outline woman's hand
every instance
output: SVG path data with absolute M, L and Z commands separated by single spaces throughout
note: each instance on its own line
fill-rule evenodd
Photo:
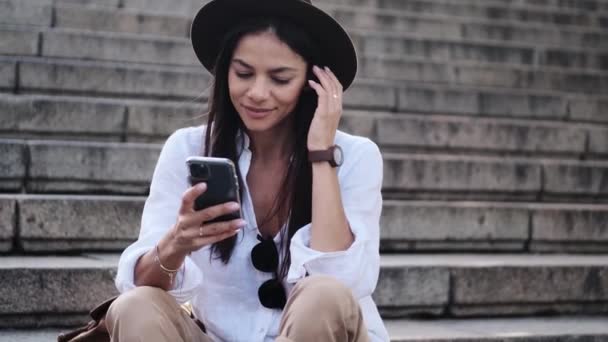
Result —
M 320 84 L 312 80 L 308 81 L 310 86 L 314 89 L 318 96 L 318 104 L 310 128 L 307 140 L 307 146 L 309 150 L 323 150 L 328 148 L 334 144 L 334 139 L 342 112 L 342 103 L 343 87 L 337 78 L 329 68 L 322 69 L 313 65 L 313 71 L 319 80 Z
M 179 210 L 177 222 L 167 235 L 168 243 L 172 253 L 180 256 L 184 256 L 203 247 L 225 239 L 237 234 L 240 229 L 246 225 L 245 221 L 241 219 L 235 219 L 230 221 L 211 223 L 204 223 L 224 215 L 229 214 L 239 210 L 239 204 L 235 202 L 228 202 L 197 211 L 194 210 L 194 203 L 196 198 L 205 192 L 207 188 L 205 183 L 200 183 L 190 188 L 183 194 L 181 206 Z

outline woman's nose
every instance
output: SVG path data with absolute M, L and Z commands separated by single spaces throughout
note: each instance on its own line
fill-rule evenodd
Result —
M 268 87 L 266 83 L 263 79 L 258 78 L 255 81 L 252 85 L 247 93 L 247 96 L 252 100 L 258 102 L 265 100 L 268 96 L 269 91 Z

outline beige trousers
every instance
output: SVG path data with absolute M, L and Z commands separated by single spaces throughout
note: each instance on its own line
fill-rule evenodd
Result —
M 284 309 L 280 327 L 280 335 L 276 341 L 283 342 L 300 342 L 317 341 L 340 342 L 369 342 L 368 333 L 364 323 L 360 307 L 349 289 L 337 280 L 327 276 L 310 276 L 299 281 L 292 290 Z M 162 341 L 181 342 L 212 342 L 211 338 L 205 334 L 172 297 L 163 290 L 152 287 L 138 287 L 118 297 L 110 307 L 106 317 L 106 323 L 112 342 L 133 342 L 137 341 L 156 342 Z

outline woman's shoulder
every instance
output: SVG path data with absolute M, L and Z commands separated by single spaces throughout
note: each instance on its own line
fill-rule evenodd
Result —
M 199 126 L 184 127 L 176 130 L 169 136 L 165 143 L 164 148 L 171 151 L 181 151 L 190 155 L 197 155 L 201 153 L 203 149 L 203 142 L 206 129 L 206 125 L 201 125 Z
M 380 156 L 380 151 L 376 143 L 367 137 L 354 135 L 338 130 L 335 139 L 335 143 L 341 147 L 343 151 L 345 159 L 345 164 L 349 161 L 358 160 L 362 158 L 368 159 Z

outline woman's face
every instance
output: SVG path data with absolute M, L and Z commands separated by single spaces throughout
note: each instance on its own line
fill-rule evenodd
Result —
M 285 44 L 273 33 L 268 31 L 245 35 L 236 46 L 228 73 L 228 81 L 230 97 L 233 104 L 248 131 L 262 132 L 271 130 L 284 121 L 294 109 L 306 80 L 307 64 L 304 59 Z

